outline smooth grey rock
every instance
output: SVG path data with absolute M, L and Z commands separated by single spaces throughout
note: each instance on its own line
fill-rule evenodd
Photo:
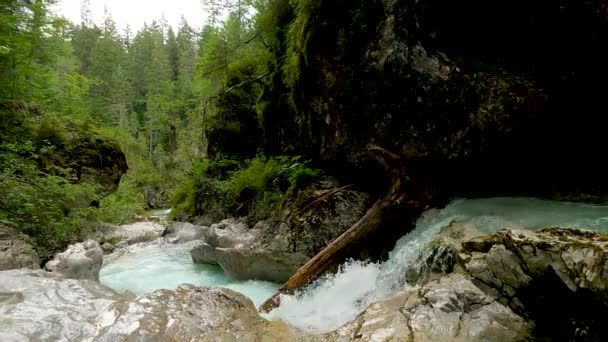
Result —
M 227 219 L 215 224 L 211 225 L 210 228 L 205 231 L 204 238 L 209 245 L 219 248 L 226 248 L 251 244 L 252 242 L 257 236 L 258 231 L 249 229 L 246 224 L 233 219 Z
M 241 280 L 253 279 L 277 282 L 285 282 L 302 265 L 309 259 L 300 253 L 293 253 L 282 248 L 286 238 L 282 235 L 278 235 L 277 243 L 264 244 L 260 240 L 262 229 L 249 229 L 246 224 L 237 221 L 233 219 L 228 219 L 213 225 L 205 232 L 204 241 L 190 251 L 194 263 L 218 264 L 230 278 Z
M 282 322 L 270 322 L 259 316 L 252 302 L 244 296 L 227 289 L 213 289 L 188 285 L 179 286 L 176 290 L 162 290 L 140 297 L 122 295 L 96 282 L 89 280 L 66 279 L 56 274 L 40 271 L 22 270 L 0 271 L 0 341 L 22 342 L 37 341 L 98 341 L 103 342 L 126 341 L 296 341 L 309 340 Z
M 206 264 L 210 264 L 217 265 L 216 251 L 215 253 L 216 248 L 208 244 L 203 242 L 193 248 L 190 252 L 192 259 L 193 263 Z
M 186 222 L 173 222 L 163 231 L 162 236 L 172 243 L 179 243 L 191 241 L 200 239 L 204 237 L 209 227 L 203 226 L 199 226 Z
M 246 280 L 250 279 L 265 280 L 280 283 L 286 282 L 308 259 L 306 256 L 296 253 L 288 254 L 283 254 L 260 249 L 242 248 L 215 248 L 215 255 L 217 262 L 228 276 L 237 280 Z
M 131 244 L 151 241 L 161 237 L 165 228 L 161 225 L 153 222 L 137 222 L 132 224 L 119 226 L 113 230 L 105 234 L 106 239 L 114 237 Z
M 21 268 L 40 269 L 40 261 L 38 255 L 31 245 L 25 241 L 28 237 L 18 233 L 14 230 L 8 227 L 0 225 L 0 271 Z
M 79 279 L 87 279 L 98 280 L 100 271 L 103 261 L 103 251 L 97 242 L 93 240 L 86 241 L 86 242 L 70 245 L 66 251 L 56 254 L 54 258 L 45 264 L 45 270 L 63 275 L 68 278 Z

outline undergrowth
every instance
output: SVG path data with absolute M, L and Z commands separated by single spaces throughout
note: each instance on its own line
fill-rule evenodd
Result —
M 190 176 L 177 190 L 174 200 L 176 213 L 186 213 L 190 218 L 206 214 L 210 211 L 221 209 L 226 216 L 247 216 L 253 219 L 258 220 L 268 217 L 273 211 L 278 209 L 289 199 L 295 197 L 298 191 L 305 188 L 321 176 L 321 171 L 308 166 L 308 162 L 301 161 L 299 157 L 280 156 L 276 157 L 259 156 L 243 163 L 230 160 L 211 161 L 205 160 L 198 163 Z

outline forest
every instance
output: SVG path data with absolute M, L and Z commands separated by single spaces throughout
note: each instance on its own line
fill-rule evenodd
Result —
M 0 3 L 0 91 L 2 123 L 0 139 L 0 223 L 15 227 L 36 238 L 39 251 L 46 255 L 62 248 L 85 228 L 85 222 L 95 220 L 118 224 L 128 223 L 148 209 L 178 206 L 185 214 L 199 215 L 200 205 L 192 202 L 205 191 L 218 191 L 229 201 L 245 187 L 272 188 L 272 180 L 282 173 L 295 185 L 298 179 L 316 174 L 294 157 L 267 158 L 262 149 L 262 93 L 270 71 L 277 66 L 272 51 L 276 41 L 270 5 L 267 1 L 205 1 L 203 5 L 212 15 L 201 31 L 194 30 L 183 18 L 176 32 L 163 18 L 145 25 L 140 31 L 120 30 L 108 12 L 100 26 L 93 22 L 88 1 L 82 1 L 81 22 L 73 23 L 50 12 L 53 0 L 15 0 Z M 98 137 L 105 141 L 116 142 L 125 155 L 128 168 L 116 191 L 102 191 L 100 182 L 70 179 L 76 151 L 64 152 L 74 149 L 72 134 L 82 135 L 78 141 Z M 250 167 L 252 171 L 243 171 L 230 180 L 206 182 L 208 189 L 195 189 L 211 168 L 233 172 Z M 280 200 L 281 193 L 269 191 L 264 200 L 268 211 Z M 233 209 L 234 203 L 225 203 L 225 207 Z
M 608 315 L 608 182 L 605 171 L 608 61 L 608 8 L 604 1 L 358 0 L 200 0 L 207 21 L 171 24 L 162 16 L 136 30 L 119 27 L 107 9 L 100 22 L 89 0 L 83 0 L 77 23 L 53 12 L 59 0 L 0 0 L 0 317 L 0 340 L 141 340 L 414 341 L 607 341 L 608 328 L 600 318 Z

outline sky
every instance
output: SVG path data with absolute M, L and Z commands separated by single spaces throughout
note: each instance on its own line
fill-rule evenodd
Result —
M 90 0 L 91 9 L 94 22 L 99 24 L 103 21 L 104 13 L 104 8 L 107 8 L 120 30 L 124 29 L 128 23 L 133 32 L 137 32 L 143 26 L 144 22 L 150 23 L 154 20 L 158 20 L 164 15 L 169 24 L 176 30 L 183 14 L 191 27 L 199 28 L 204 24 L 206 17 L 202 5 L 201 0 Z M 76 23 L 81 23 L 81 14 L 82 0 L 60 0 L 54 8 L 54 12 L 67 18 Z

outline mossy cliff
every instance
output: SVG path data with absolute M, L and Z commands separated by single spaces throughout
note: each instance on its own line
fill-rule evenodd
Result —
M 601 85 L 608 75 L 607 53 L 603 47 L 608 40 L 608 19 L 605 6 L 599 1 L 586 2 L 504 1 L 488 3 L 482 1 L 408 0 L 356 1 L 276 0 L 275 10 L 279 28 L 274 48 L 278 63 L 263 96 L 263 125 L 267 150 L 271 153 L 294 153 L 329 162 L 329 166 L 360 183 L 368 182 L 374 169 L 365 152 L 365 145 L 372 143 L 402 156 L 412 172 L 420 172 L 451 193 L 486 194 L 548 194 L 559 191 L 601 192 L 607 185 L 601 169 L 591 165 L 600 160 L 606 147 L 603 131 L 606 110 Z

